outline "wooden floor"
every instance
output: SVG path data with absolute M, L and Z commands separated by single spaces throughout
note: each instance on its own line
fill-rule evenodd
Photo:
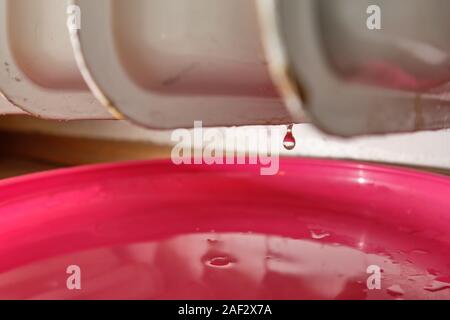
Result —
M 30 133 L 16 133 L 0 131 L 1 142 L 0 145 L 0 179 L 41 171 L 64 167 L 87 164 L 103 163 L 133 160 L 146 160 L 170 157 L 170 148 L 149 143 L 129 142 L 95 139 L 53 136 Z
M 2 155 L 4 156 L 0 156 L 0 179 L 23 175 L 25 174 L 48 170 L 54 169 L 60 167 L 59 165 L 55 164 L 45 163 L 28 159 L 20 158 L 21 157 L 6 156 Z

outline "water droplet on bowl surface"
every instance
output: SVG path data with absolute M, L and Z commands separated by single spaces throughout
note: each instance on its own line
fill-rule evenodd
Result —
M 428 268 L 427 271 L 430 275 L 434 276 L 438 276 L 439 275 L 439 271 L 436 270 L 432 268 Z
M 401 286 L 399 285 L 393 285 L 388 288 L 387 289 L 387 293 L 392 296 L 395 297 L 399 297 L 404 295 L 405 293 Z
M 323 231 L 316 231 L 312 230 L 310 231 L 311 235 L 311 238 L 317 240 L 321 240 L 330 236 L 330 233 Z
M 407 275 L 407 279 L 412 282 L 420 281 L 421 280 L 426 279 L 427 276 L 423 274 L 413 274 L 408 276 Z
M 217 268 L 223 268 L 231 266 L 231 265 L 236 262 L 230 257 L 228 256 L 216 256 L 206 260 L 206 262 L 205 262 L 207 266 Z
M 215 239 L 208 238 L 207 241 L 210 245 L 214 245 L 219 243 L 219 240 Z
M 423 250 L 417 249 L 413 250 L 410 252 L 413 254 L 424 255 L 428 254 L 428 252 Z
M 439 281 L 435 280 L 430 284 L 424 287 L 424 290 L 432 292 L 436 292 L 441 291 L 448 289 L 450 289 L 450 283 Z

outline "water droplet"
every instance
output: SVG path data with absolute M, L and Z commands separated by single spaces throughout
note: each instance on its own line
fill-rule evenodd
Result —
M 410 282 L 414 282 L 419 281 L 426 278 L 426 275 L 422 274 L 415 274 L 407 276 L 407 278 Z
M 343 245 L 340 243 L 335 242 L 330 244 L 332 245 L 330 246 L 336 247 L 340 247 Z
M 428 252 L 423 250 L 417 249 L 413 250 L 410 252 L 413 254 L 421 255 L 425 255 L 429 253 Z
M 395 297 L 403 296 L 405 293 L 401 286 L 397 285 L 393 285 L 388 288 L 387 289 L 387 293 L 392 296 Z
M 312 230 L 310 231 L 312 239 L 319 240 L 321 240 L 325 238 L 330 236 L 330 233 L 323 231 L 316 231 Z
M 208 240 L 207 238 L 207 242 L 211 245 L 214 245 L 219 243 L 219 240 L 215 239 L 213 239 L 209 238 Z
M 227 256 L 216 256 L 206 260 L 206 262 L 205 262 L 207 266 L 217 268 L 223 268 L 228 267 L 234 263 L 234 260 L 231 258 Z
M 283 141 L 283 145 L 286 150 L 290 151 L 294 149 L 296 145 L 296 141 L 294 136 L 293 133 L 293 126 L 292 124 L 288 126 L 286 135 L 285 136 Z
M 430 284 L 424 287 L 424 291 L 425 290 L 432 292 L 436 292 L 448 289 L 450 289 L 450 283 L 439 281 L 435 280 L 437 281 L 434 281 Z
M 427 271 L 430 275 L 434 276 L 438 276 L 439 275 L 439 271 L 436 270 L 432 268 L 428 268 Z

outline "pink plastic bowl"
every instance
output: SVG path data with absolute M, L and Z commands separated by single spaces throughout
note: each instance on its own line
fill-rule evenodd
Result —
M 12 179 L 0 182 L 0 298 L 61 299 L 372 299 L 450 299 L 450 180 L 444 177 L 362 164 L 328 161 L 283 159 L 277 176 L 260 176 L 258 166 L 176 166 L 167 161 L 117 164 L 61 170 Z M 74 289 L 73 283 L 81 284 L 81 290 Z M 381 288 L 373 287 L 380 279 Z M 382 277 L 377 278 L 377 267 Z

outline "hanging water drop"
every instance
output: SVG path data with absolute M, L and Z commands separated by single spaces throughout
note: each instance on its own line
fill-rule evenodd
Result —
M 284 138 L 283 143 L 284 148 L 289 151 L 294 149 L 296 145 L 296 141 L 294 136 L 293 133 L 293 124 L 292 124 L 287 127 L 287 132 Z

